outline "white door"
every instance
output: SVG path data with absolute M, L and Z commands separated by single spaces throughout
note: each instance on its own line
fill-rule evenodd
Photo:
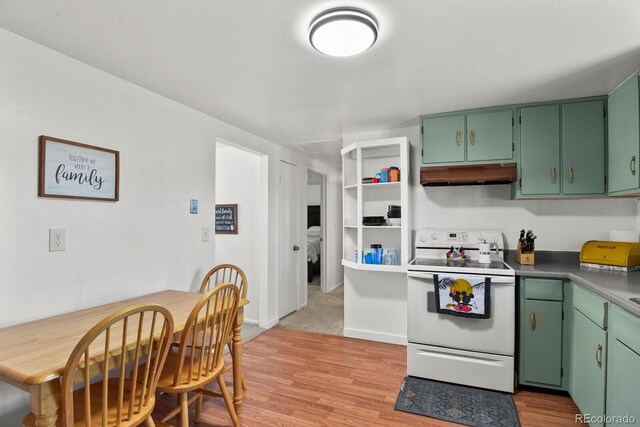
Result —
M 297 212 L 299 200 L 296 196 L 297 184 L 296 186 L 297 167 L 281 160 L 280 165 L 278 213 L 279 217 L 279 228 L 278 232 L 279 250 L 279 300 L 278 309 L 279 319 L 297 310 L 298 268 L 298 259 L 300 252 L 300 244 L 297 240 L 298 217 Z

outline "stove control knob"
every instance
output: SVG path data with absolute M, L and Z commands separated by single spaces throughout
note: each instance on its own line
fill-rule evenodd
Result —
M 427 241 L 427 237 L 426 235 L 422 235 L 422 233 L 419 237 L 419 239 L 421 242 L 425 242 Z
M 432 233 L 431 235 L 431 239 L 433 240 L 437 240 L 439 236 L 439 234 L 437 233 Z
M 477 234 L 476 237 L 478 241 L 483 241 L 483 235 L 481 234 Z

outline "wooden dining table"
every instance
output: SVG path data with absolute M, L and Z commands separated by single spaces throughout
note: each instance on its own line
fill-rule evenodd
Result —
M 36 419 L 36 426 L 55 427 L 61 402 L 61 394 L 60 379 L 70 354 L 80 340 L 91 328 L 105 317 L 119 309 L 142 303 L 154 303 L 167 307 L 174 320 L 174 340 L 179 340 L 190 312 L 202 295 L 198 293 L 173 290 L 167 290 L 121 301 L 0 329 L 0 379 L 30 393 L 31 399 L 31 409 Z M 244 307 L 249 301 L 243 298 L 240 302 L 233 330 L 233 349 L 231 353 L 233 364 L 233 399 L 235 410 L 239 412 L 243 401 L 241 328 L 244 317 Z

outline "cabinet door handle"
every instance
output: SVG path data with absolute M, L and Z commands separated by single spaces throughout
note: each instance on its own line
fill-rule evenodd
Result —
M 636 172 L 636 155 L 632 156 L 629 166 L 632 175 L 635 176 Z
M 555 166 L 551 168 L 551 183 L 555 184 L 557 179 L 556 168 Z
M 601 368 L 602 364 L 602 345 L 600 344 L 598 344 L 595 355 L 596 360 L 598 368 Z
M 475 129 L 471 129 L 470 134 L 470 141 L 471 145 L 475 145 Z
M 460 146 L 461 144 L 461 130 L 458 130 L 456 134 L 456 140 L 457 146 Z
M 572 166 L 569 166 L 568 171 L 568 181 L 569 183 L 573 183 L 574 179 L 574 175 Z
M 534 331 L 536 328 L 536 319 L 535 312 L 531 312 L 530 315 L 530 326 L 532 331 Z

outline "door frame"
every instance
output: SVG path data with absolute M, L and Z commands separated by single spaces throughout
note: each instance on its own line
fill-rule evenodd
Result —
M 320 193 L 321 201 L 320 209 L 321 213 L 321 224 L 322 234 L 320 263 L 321 285 L 320 284 L 321 292 L 326 293 L 327 291 L 327 236 L 327 220 L 326 216 L 327 192 L 326 186 L 327 178 L 326 174 L 307 167 L 306 170 L 306 177 L 311 173 L 319 176 L 321 180 L 321 189 Z M 307 277 L 305 274 L 304 281 L 304 305 L 308 305 L 307 282 Z M 308 228 L 307 220 L 305 211 L 305 217 L 303 235 L 306 239 L 306 231 Z M 305 202 L 308 197 L 308 183 L 305 187 Z M 308 266 L 306 261 L 307 253 L 305 248 L 305 273 Z
M 256 241 L 261 253 L 266 254 L 269 252 L 269 227 L 268 223 L 269 213 L 269 200 L 271 195 L 269 193 L 269 155 L 263 152 L 252 149 L 240 144 L 232 142 L 220 137 L 215 137 L 215 146 L 220 143 L 258 156 L 260 165 L 258 194 L 259 202 L 259 208 L 261 213 L 259 226 L 256 236 Z M 249 282 L 249 286 L 257 288 L 257 301 L 250 301 L 258 306 L 257 321 L 258 325 L 263 328 L 269 327 L 268 310 L 269 288 L 268 260 L 266 256 L 257 258 L 258 271 L 257 280 Z M 214 204 L 217 196 L 214 193 Z M 213 232 L 213 237 L 215 240 L 215 232 Z M 214 260 L 216 255 L 214 252 Z

